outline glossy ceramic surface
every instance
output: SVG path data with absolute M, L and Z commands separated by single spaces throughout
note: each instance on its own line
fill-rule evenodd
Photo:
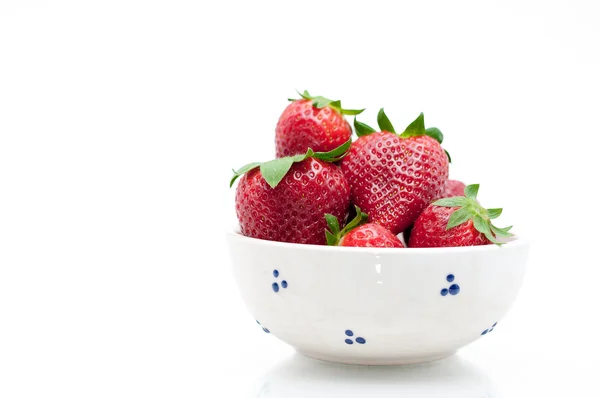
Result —
M 231 232 L 228 237 L 234 272 L 241 294 L 248 308 L 263 330 L 291 345 L 304 355 L 333 362 L 374 365 L 419 363 L 447 357 L 460 348 L 489 333 L 506 313 L 517 296 L 525 271 L 528 247 L 526 240 L 518 239 L 500 247 L 493 245 L 473 247 L 422 249 L 385 249 L 330 247 L 290 244 L 253 239 Z

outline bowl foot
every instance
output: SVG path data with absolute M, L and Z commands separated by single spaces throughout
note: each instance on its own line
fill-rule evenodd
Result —
M 315 352 L 305 351 L 298 350 L 298 353 L 310 358 L 327 362 L 354 365 L 373 365 L 378 366 L 409 365 L 430 362 L 446 358 L 455 354 L 456 351 L 447 352 L 421 356 L 399 357 L 369 358 L 350 357 L 329 355 Z

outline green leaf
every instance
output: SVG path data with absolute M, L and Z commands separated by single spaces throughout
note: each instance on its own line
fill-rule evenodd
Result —
M 437 127 L 426 128 L 425 133 L 426 135 L 431 137 L 433 138 L 441 144 L 443 142 L 443 138 L 444 138 L 442 133 Z
M 498 218 L 501 214 L 502 213 L 502 209 L 500 208 L 496 208 L 492 209 L 488 209 L 486 210 L 489 218 L 492 219 Z
M 356 117 L 355 119 L 354 117 L 354 126 L 357 136 L 360 137 L 371 134 L 372 133 L 376 131 L 376 130 L 369 126 L 361 122 L 357 121 Z
M 362 212 L 360 208 L 359 207 L 355 205 L 356 216 L 345 226 L 341 232 L 340 237 L 343 236 L 351 230 L 362 224 L 368 220 L 368 216 L 366 213 Z
M 310 157 L 314 157 L 315 154 L 311 148 L 309 148 L 305 154 L 299 154 L 291 156 L 293 162 L 300 162 Z M 323 153 L 318 153 L 321 154 Z
M 406 138 L 416 136 L 421 136 L 426 134 L 424 122 L 424 114 L 420 112 L 420 114 L 412 123 L 408 125 L 404 132 L 399 136 L 402 138 Z
M 339 101 L 333 101 L 329 99 L 322 96 L 311 96 L 307 90 L 306 90 L 302 93 L 298 92 L 298 94 L 304 99 L 313 101 L 312 102 L 313 106 L 320 109 L 333 103 L 337 103 L 337 107 L 338 105 L 341 109 L 341 105 Z
M 336 110 L 344 115 L 357 115 L 363 112 L 364 109 L 357 110 L 353 109 L 343 109 L 342 105 L 340 100 L 331 100 L 325 97 L 321 96 L 311 96 L 306 89 L 303 93 L 297 92 L 303 99 L 311 100 L 314 107 L 320 109 L 328 106 Z
M 493 226 L 495 225 L 490 225 L 490 227 L 492 231 L 496 236 L 505 237 L 510 237 L 514 235 L 506 230 L 506 228 L 500 228 Z M 507 227 L 508 229 L 512 228 L 512 225 L 511 227 Z
M 493 243 L 500 244 L 497 240 L 493 235 L 490 228 L 489 221 L 486 222 L 483 218 L 479 216 L 475 216 L 473 219 L 473 224 L 474 226 L 477 230 L 485 235 L 487 239 Z
M 446 229 L 450 229 L 465 222 L 469 219 L 473 219 L 473 224 L 476 230 L 485 235 L 489 241 L 498 245 L 505 244 L 501 242 L 495 237 L 509 237 L 513 235 L 508 232 L 512 227 L 499 228 L 493 225 L 491 220 L 500 216 L 502 212 L 501 208 L 484 209 L 477 201 L 476 198 L 479 188 L 479 184 L 473 184 L 465 187 L 465 193 L 466 197 L 459 197 L 441 199 L 433 203 L 434 205 L 451 207 L 452 206 L 461 206 L 461 208 L 452 213 L 449 219 Z M 461 198 L 463 203 L 461 204 Z
M 326 229 L 325 232 L 328 245 L 337 246 L 344 235 L 348 233 L 351 230 L 366 222 L 368 219 L 368 215 L 360 210 L 359 206 L 355 206 L 356 215 L 340 232 L 340 227 L 338 219 L 334 216 L 330 214 L 325 214 L 326 221 L 329 229 Z
M 275 188 L 287 173 L 291 167 L 293 163 L 300 162 L 311 157 L 319 159 L 328 162 L 335 162 L 343 158 L 346 154 L 352 143 L 350 138 L 347 142 L 328 152 L 315 152 L 309 148 L 305 154 L 298 154 L 293 156 L 280 158 L 263 163 L 256 162 L 248 164 L 236 171 L 234 171 L 234 175 L 230 182 L 230 188 L 237 178 L 247 172 L 256 167 L 260 167 L 261 175 L 273 189 Z
M 301 98 L 310 100 L 312 97 L 307 90 L 304 90 L 303 94 L 298 91 L 297 92 L 301 97 Z
M 329 105 L 332 104 L 332 101 L 322 96 L 317 96 L 312 98 L 313 106 L 319 109 L 324 108 L 324 107 Z
M 433 205 L 437 206 L 448 207 L 460 207 L 465 206 L 469 204 L 469 200 L 465 197 L 457 196 L 458 197 L 443 198 L 433 202 Z
M 444 149 L 445 152 L 448 158 L 449 163 L 452 163 L 452 160 L 450 155 L 448 151 Z
M 466 222 L 474 216 L 474 213 L 472 209 L 468 207 L 462 207 L 452 213 L 450 217 L 447 225 L 445 230 L 448 230 L 458 225 L 462 224 Z
M 337 101 L 330 101 L 329 106 L 338 110 L 339 111 L 341 111 L 341 101 L 339 100 L 335 100 Z
M 501 228 L 495 227 L 495 228 L 504 232 L 507 232 L 511 230 L 512 228 L 512 226 L 510 226 L 508 227 Z
M 232 187 L 237 178 L 251 170 L 257 167 L 262 163 L 258 162 L 254 162 L 246 165 L 242 167 L 239 170 L 235 171 L 234 169 L 234 174 L 231 180 L 230 181 L 230 188 Z
M 467 198 L 476 199 L 478 192 L 479 188 L 479 184 L 473 184 L 465 187 L 464 191 L 465 195 Z
M 332 246 L 337 246 L 341 237 L 340 233 L 340 229 L 339 220 L 332 214 L 327 213 L 324 215 L 329 229 L 325 228 L 325 233 L 326 237 L 327 245 Z
M 475 228 L 476 229 L 480 232 L 482 233 L 491 232 L 489 225 L 481 216 L 477 215 L 473 218 L 473 224 Z
M 487 233 L 484 233 L 484 234 L 489 241 L 493 243 L 494 243 L 499 246 L 505 243 L 498 241 L 494 235 L 490 232 Z
M 330 214 L 326 213 L 328 214 L 325 214 L 325 218 L 330 231 L 335 235 L 339 235 L 340 229 L 339 220 L 334 215 Z
M 312 157 L 326 161 L 333 162 L 338 160 L 346 154 L 352 143 L 350 138 L 348 141 L 336 148 L 328 152 L 316 152 L 309 156 L 304 157 Z
M 327 244 L 329 246 L 337 246 L 339 241 L 335 235 L 334 235 L 326 229 L 325 231 Z
M 275 188 L 283 178 L 289 170 L 294 162 L 295 162 L 294 157 L 284 157 L 269 161 L 260 165 L 260 169 L 262 176 L 271 187 L 271 188 Z
M 365 109 L 344 109 L 342 107 L 341 112 L 344 115 L 357 115 L 362 113 Z
M 395 133 L 395 130 L 392 124 L 387 116 L 384 111 L 384 108 L 381 108 L 377 116 L 377 121 L 378 125 L 381 130 L 381 131 L 385 131 Z

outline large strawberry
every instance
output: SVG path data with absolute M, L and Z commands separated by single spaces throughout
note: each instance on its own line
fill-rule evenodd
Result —
M 325 152 L 330 151 L 343 144 L 350 139 L 352 132 L 351 126 L 342 115 L 359 115 L 363 110 L 342 109 L 341 101 L 333 101 L 321 96 L 312 96 L 305 90 L 299 100 L 290 99 L 291 103 L 281 115 L 276 127 L 276 157 L 282 157 L 305 153 L 309 147 L 317 152 Z
M 358 206 L 355 206 L 356 212 L 356 217 L 351 221 L 341 230 L 338 218 L 329 213 L 325 215 L 329 229 L 325 231 L 328 245 L 333 246 L 374 247 L 389 248 L 403 248 L 404 246 L 398 237 L 385 228 L 375 223 L 367 223 L 368 215 L 362 212 Z
M 330 213 L 342 220 L 346 219 L 349 206 L 349 186 L 340 169 L 330 162 L 338 161 L 348 149 L 350 145 L 349 141 L 343 145 L 327 153 L 316 153 L 309 149 L 305 154 L 276 159 L 265 163 L 251 163 L 234 172 L 230 187 L 238 177 L 243 176 L 239 182 L 236 192 L 236 211 L 242 234 L 249 237 L 286 242 L 324 245 L 326 241 L 324 231 L 327 225 L 324 215 Z
M 513 236 L 508 232 L 512 227 L 501 228 L 495 227 L 490 220 L 497 218 L 502 212 L 501 208 L 489 209 L 484 209 L 476 199 L 479 187 L 478 183 L 465 187 L 464 196 L 460 196 L 440 199 L 429 205 L 417 219 L 413 227 L 409 242 L 409 247 L 442 247 L 486 245 L 491 243 L 502 244 L 504 239 Z
M 394 234 L 398 234 L 409 227 L 428 204 L 442 195 L 448 178 L 449 156 L 440 145 L 443 139 L 442 133 L 436 128 L 425 129 L 423 113 L 410 124 L 402 134 L 396 134 L 394 128 L 381 108 L 377 120 L 381 131 L 377 132 L 372 128 L 355 120 L 355 128 L 359 139 L 353 143 L 350 150 L 342 161 L 342 170 L 351 186 L 351 202 L 357 205 L 369 214 L 370 220 L 388 229 Z

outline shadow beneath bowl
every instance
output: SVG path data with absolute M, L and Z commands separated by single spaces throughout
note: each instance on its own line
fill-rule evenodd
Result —
M 491 382 L 485 373 L 474 365 L 456 355 L 442 360 L 421 364 L 397 366 L 364 366 L 335 364 L 307 358 L 299 354 L 293 356 L 281 362 L 258 381 L 256 388 L 250 396 L 258 398 L 318 398 L 325 397 L 330 398 L 367 397 L 371 398 L 390 397 L 451 397 L 470 398 L 495 397 Z

